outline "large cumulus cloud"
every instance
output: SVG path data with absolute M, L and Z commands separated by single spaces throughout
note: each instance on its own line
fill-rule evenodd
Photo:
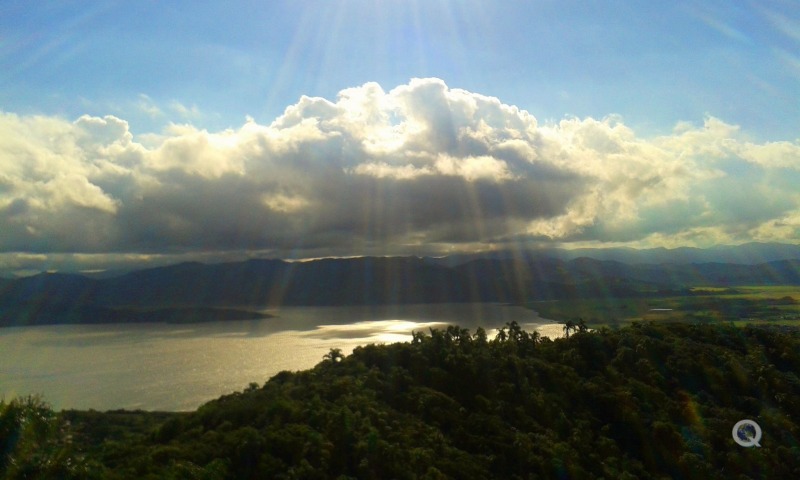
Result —
M 335 100 L 303 97 L 267 126 L 250 119 L 237 129 L 210 133 L 191 125 L 174 125 L 162 133 L 133 135 L 125 121 L 115 117 L 82 117 L 72 122 L 53 117 L 0 114 L 0 252 L 37 258 L 41 255 L 204 255 L 243 252 L 282 256 L 436 253 L 541 241 L 654 245 L 733 243 L 752 240 L 794 241 L 800 232 L 800 146 L 796 141 L 757 143 L 736 127 L 709 116 L 702 125 L 678 124 L 670 135 L 644 139 L 617 118 L 572 118 L 541 126 L 532 115 L 497 99 L 449 87 L 439 79 L 417 79 L 386 92 L 375 83 L 342 91 Z

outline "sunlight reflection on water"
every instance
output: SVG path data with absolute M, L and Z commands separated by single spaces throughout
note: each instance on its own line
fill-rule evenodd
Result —
M 124 325 L 69 325 L 0 329 L 0 397 L 41 393 L 55 408 L 104 409 L 190 410 L 211 399 L 243 388 L 252 382 L 262 383 L 280 371 L 312 368 L 332 348 L 339 348 L 347 355 L 358 345 L 410 341 L 412 331 L 443 327 L 448 324 L 457 324 L 472 331 L 482 325 L 492 339 L 497 328 L 514 319 L 529 330 L 550 323 L 533 312 L 517 307 L 489 304 L 440 305 L 417 305 L 387 308 L 361 307 L 301 307 L 280 309 L 276 318 L 186 325 L 152 324 Z M 559 336 L 562 325 L 555 325 L 552 329 Z
M 430 328 L 445 328 L 448 324 L 444 322 L 415 322 L 407 320 L 392 319 L 390 320 L 364 321 L 343 325 L 319 325 L 316 330 L 301 333 L 306 336 L 327 339 L 362 339 L 374 342 L 388 342 L 409 341 L 411 331 L 421 330 L 426 331 Z

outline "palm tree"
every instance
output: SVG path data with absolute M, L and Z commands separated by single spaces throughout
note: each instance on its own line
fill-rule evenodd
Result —
M 569 337 L 571 331 L 575 331 L 577 327 L 575 322 L 571 320 L 567 320 L 569 321 L 566 321 L 564 326 L 563 328 L 565 335 L 565 337 Z
M 579 322 L 577 324 L 577 330 L 579 333 L 583 333 L 588 331 L 588 327 L 585 321 L 581 318 L 579 318 Z
M 341 349 L 337 348 L 331 348 L 329 353 L 325 354 L 323 357 L 324 360 L 328 360 L 333 363 L 337 363 L 341 362 L 344 358 L 344 354 L 342 353 Z

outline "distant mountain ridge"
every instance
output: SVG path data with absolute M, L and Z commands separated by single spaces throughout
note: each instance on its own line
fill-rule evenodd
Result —
M 739 245 L 720 245 L 707 248 L 679 247 L 672 249 L 662 247 L 646 249 L 637 249 L 625 247 L 613 248 L 580 248 L 576 249 L 548 248 L 525 250 L 502 250 L 469 254 L 448 256 L 434 259 L 439 263 L 450 266 L 462 264 L 472 260 L 488 258 L 499 259 L 521 259 L 527 261 L 536 258 L 546 257 L 563 260 L 572 260 L 584 257 L 599 260 L 615 261 L 630 264 L 652 264 L 727 263 L 749 265 L 756 265 L 775 261 L 800 259 L 800 245 L 776 243 L 762 243 L 752 242 Z
M 677 293 L 693 286 L 800 285 L 800 260 L 780 260 L 753 265 L 724 263 L 688 263 L 634 264 L 582 257 L 569 260 L 548 257 L 490 258 L 465 259 L 462 263 L 433 258 L 401 257 L 366 257 L 295 262 L 256 259 L 240 262 L 209 264 L 193 262 L 134 271 L 111 279 L 97 279 L 74 274 L 46 273 L 0 283 L 0 326 L 52 323 L 94 323 L 103 312 L 123 321 L 164 318 L 180 320 L 177 314 L 190 311 L 196 318 L 197 308 L 217 308 L 219 318 L 242 318 L 242 312 L 229 309 L 289 305 L 348 305 L 459 302 L 525 302 L 535 300 L 592 297 L 616 297 Z

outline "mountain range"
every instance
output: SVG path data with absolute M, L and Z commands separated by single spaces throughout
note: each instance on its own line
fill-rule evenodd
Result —
M 542 248 L 526 250 L 507 250 L 441 257 L 438 261 L 451 266 L 459 265 L 471 260 L 488 258 L 501 259 L 523 259 L 527 261 L 532 259 L 545 257 L 563 260 L 572 260 L 585 257 L 597 260 L 608 260 L 631 264 L 652 264 L 725 263 L 754 265 L 783 260 L 800 259 L 800 245 L 776 243 L 762 243 L 753 242 L 737 245 L 719 245 L 706 248 L 687 247 L 638 249 L 625 247 L 613 248 L 580 248 L 574 249 L 552 248 Z
M 534 300 L 615 296 L 620 297 L 684 293 L 692 286 L 800 285 L 800 257 L 754 264 L 738 263 L 627 263 L 589 258 L 562 259 L 549 256 L 508 256 L 498 253 L 481 257 L 442 258 L 394 257 L 366 257 L 295 262 L 259 259 L 219 264 L 185 263 L 130 272 L 113 278 L 96 279 L 76 274 L 50 273 L 15 279 L 0 279 L 0 326 L 60 323 L 84 323 L 142 321 L 185 321 L 253 318 L 255 309 L 280 305 L 351 305 L 454 302 L 507 302 L 520 303 Z

